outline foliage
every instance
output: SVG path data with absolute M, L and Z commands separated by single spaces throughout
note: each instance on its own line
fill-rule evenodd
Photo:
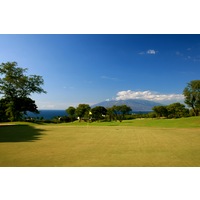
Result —
M 89 112 L 91 109 L 89 105 L 87 104 L 79 104 L 78 107 L 77 107 L 75 112 L 77 117 L 79 118 L 79 123 L 81 121 L 83 117 L 84 117 L 88 118 L 89 116 Z
M 6 116 L 6 112 L 4 111 L 8 108 L 6 107 L 7 103 L 5 99 L 0 99 L 0 122 L 4 121 L 2 122 L 8 121 L 8 117 Z
M 176 103 L 174 103 L 167 106 L 156 106 L 152 108 L 155 113 L 157 116 L 158 117 L 175 118 L 185 117 L 189 116 L 189 110 L 184 107 L 186 106 L 178 102 Z
M 156 113 L 154 112 L 150 112 L 149 114 L 148 112 L 148 117 L 151 118 L 156 118 Z
M 35 101 L 32 100 L 32 99 L 25 97 L 24 98 L 20 98 L 8 99 L 7 102 L 6 107 L 7 105 L 6 114 L 6 115 L 10 117 L 8 118 L 10 121 L 19 120 L 23 117 L 23 114 L 26 114 L 27 111 L 38 113 L 40 112 L 37 110 L 37 106 L 35 105 Z
M 109 108 L 107 108 L 107 115 L 108 121 L 111 121 L 115 119 L 115 117 L 113 107 Z
M 107 109 L 102 106 L 97 106 L 91 109 L 92 116 L 95 120 L 99 120 L 104 119 L 106 114 L 107 114 Z
M 189 110 L 184 107 L 186 106 L 180 103 L 172 103 L 174 104 L 169 104 L 171 105 L 167 106 L 168 114 L 168 118 L 176 118 L 185 117 L 189 115 Z
M 0 101 L 0 110 L 2 117 L 1 115 L 0 121 L 9 121 L 7 120 L 13 121 L 18 120 L 18 121 L 22 119 L 24 114 L 28 113 L 26 112 L 28 111 L 36 113 L 40 113 L 39 112 L 37 109 L 37 107 L 34 100 L 33 100 L 29 98 L 26 97 L 22 98 L 12 98 L 14 99 L 8 98 L 2 98 Z
M 1 74 L 0 83 L 0 93 L 3 94 L 3 98 L 6 103 L 5 105 L 4 103 L 4 108 L 5 108 L 3 112 L 5 112 L 7 117 L 12 121 L 17 120 L 19 120 L 26 111 L 37 112 L 37 106 L 35 105 L 35 101 L 29 98 L 29 96 L 33 93 L 45 93 L 47 92 L 43 90 L 41 86 L 44 82 L 41 76 L 34 75 L 26 76 L 27 68 L 23 69 L 24 68 L 17 67 L 17 63 L 15 62 L 8 62 L 6 63 L 2 63 L 0 66 L 0 76 Z
M 183 92 L 183 93 L 185 97 L 185 103 L 190 107 L 193 109 L 194 113 L 196 116 L 199 115 L 200 109 L 200 80 L 192 80 L 194 81 L 190 81 L 187 85 Z
M 69 116 L 72 122 L 75 118 L 75 114 L 76 110 L 74 107 L 71 106 L 67 108 L 66 111 Z
M 130 113 L 132 110 L 129 106 L 125 105 L 120 105 L 118 106 L 114 105 L 109 111 L 108 109 L 109 118 L 111 119 L 115 118 L 114 119 L 121 121 L 120 122 L 125 119 L 125 115 Z
M 156 113 L 157 117 L 167 117 L 168 115 L 168 111 L 166 106 L 155 106 L 151 109 Z
M 8 62 L 6 63 L 2 63 L 0 66 L 0 74 L 5 76 L 4 77 L 0 79 L 0 90 L 2 94 L 6 97 L 13 98 L 21 98 L 29 96 L 32 93 L 47 93 L 40 87 L 42 86 L 44 82 L 41 76 L 33 75 L 28 76 L 24 74 L 28 71 L 26 67 L 25 69 L 17 67 L 17 63 L 15 62 Z

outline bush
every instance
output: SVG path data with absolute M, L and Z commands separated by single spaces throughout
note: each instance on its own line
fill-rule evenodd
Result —
M 148 117 L 151 118 L 156 118 L 156 113 L 152 112 L 148 114 Z

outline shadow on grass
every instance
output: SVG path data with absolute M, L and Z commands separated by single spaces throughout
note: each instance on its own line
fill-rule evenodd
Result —
M 41 139 L 42 135 L 45 135 L 42 133 L 44 130 L 36 128 L 32 126 L 26 125 L 3 125 L 1 126 L 0 127 L 0 143 L 5 142 L 33 142 L 37 140 Z

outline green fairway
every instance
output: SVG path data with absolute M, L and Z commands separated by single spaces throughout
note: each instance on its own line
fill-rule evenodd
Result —
M 145 118 L 140 119 L 140 118 L 132 120 L 125 120 L 121 122 L 117 121 L 107 122 L 101 122 L 85 123 L 81 123 L 77 121 L 76 122 L 65 124 L 71 126 L 71 125 L 80 126 L 122 126 L 126 126 L 145 127 L 154 127 L 159 128 L 157 127 L 164 128 L 200 128 L 200 117 L 190 117 L 188 118 L 169 119 L 159 119 L 155 118 L 155 119 L 148 118 L 144 119 Z
M 0 166 L 90 166 L 154 166 L 200 166 L 200 117 L 187 118 L 170 120 L 146 119 L 126 121 L 121 123 L 117 122 L 105 123 L 80 123 L 76 122 L 67 124 L 33 124 L 29 123 L 14 125 L 0 125 Z

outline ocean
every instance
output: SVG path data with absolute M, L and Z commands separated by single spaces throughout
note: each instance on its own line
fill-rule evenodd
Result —
M 58 117 L 67 116 L 67 114 L 65 110 L 39 110 L 40 113 L 39 114 L 35 114 L 30 112 L 27 112 L 27 116 L 29 117 L 33 117 L 35 118 L 39 117 L 39 118 L 43 117 L 44 119 L 49 120 L 55 117 Z

